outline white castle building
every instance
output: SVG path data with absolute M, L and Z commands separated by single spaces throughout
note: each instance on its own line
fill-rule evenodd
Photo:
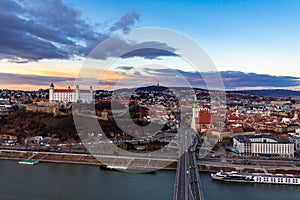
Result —
M 91 86 L 89 90 L 85 90 L 79 89 L 79 88 L 78 84 L 75 89 L 71 89 L 69 86 L 68 89 L 55 89 L 54 85 L 55 84 L 51 83 L 49 91 L 49 101 L 50 103 L 63 102 L 63 103 L 76 102 L 91 103 L 93 99 L 93 91 Z

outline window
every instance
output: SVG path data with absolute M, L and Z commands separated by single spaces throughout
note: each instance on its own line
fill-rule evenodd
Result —
M 282 183 L 280 182 L 283 182 L 282 178 L 280 178 L 279 177 L 278 182 Z

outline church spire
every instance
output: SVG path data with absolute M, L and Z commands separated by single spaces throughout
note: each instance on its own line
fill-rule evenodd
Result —
M 193 108 L 198 108 L 198 104 L 197 95 L 195 93 L 194 103 L 193 104 Z

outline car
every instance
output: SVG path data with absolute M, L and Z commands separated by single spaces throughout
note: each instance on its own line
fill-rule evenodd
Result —
M 189 149 L 190 154 L 193 154 L 194 152 L 194 150 L 191 146 Z

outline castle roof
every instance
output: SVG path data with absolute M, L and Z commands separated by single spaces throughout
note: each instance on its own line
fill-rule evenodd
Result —
M 73 89 L 55 89 L 54 92 L 59 92 L 64 93 L 71 92 L 75 92 L 75 90 Z
M 73 93 L 71 92 L 75 93 L 77 91 L 74 89 L 55 89 L 54 92 L 63 93 Z M 90 93 L 90 90 L 81 90 L 78 92 L 83 93 Z

